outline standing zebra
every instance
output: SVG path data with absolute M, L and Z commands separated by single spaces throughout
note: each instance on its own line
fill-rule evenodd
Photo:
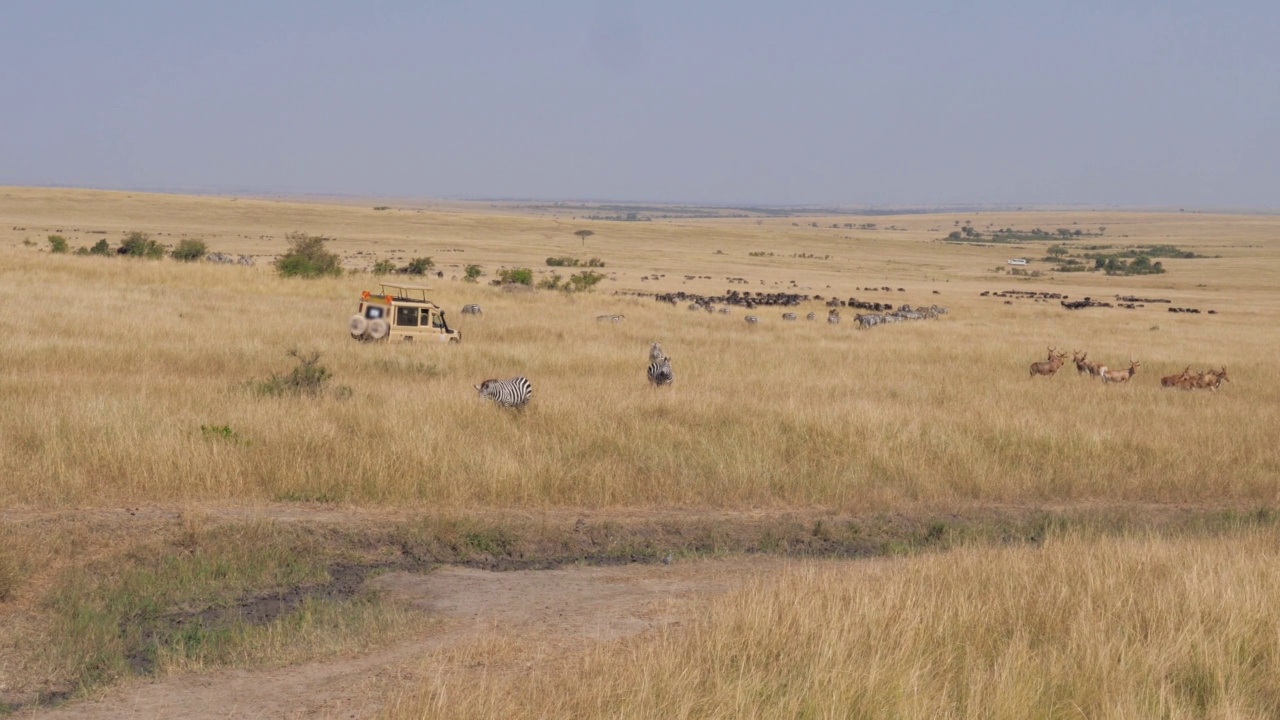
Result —
M 482 315 L 483 313 L 480 305 L 476 304 L 469 304 L 462 307 L 461 314 L 467 314 Z
M 647 372 L 648 381 L 656 386 L 670 385 L 673 380 L 673 374 L 669 358 L 665 356 L 651 362 L 648 367 Z
M 749 315 L 745 317 L 745 322 L 752 325 L 759 323 L 759 318 L 753 315 Z
M 827 319 L 828 324 L 839 324 L 841 320 L 840 314 L 838 310 L 833 307 L 829 312 Z
M 651 362 L 657 361 L 665 357 L 664 353 L 659 343 L 653 341 L 649 353 L 649 357 Z
M 501 407 L 523 407 L 531 400 L 532 390 L 531 385 L 525 377 L 521 376 L 506 380 L 488 379 L 477 385 L 473 386 L 478 391 L 481 398 L 491 400 Z

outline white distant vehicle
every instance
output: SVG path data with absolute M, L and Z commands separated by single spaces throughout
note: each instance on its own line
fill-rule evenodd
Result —
M 1029 263 L 1026 259 L 1020 258 L 1016 258 L 1007 260 L 1007 264 L 1015 266 L 1025 266 Z

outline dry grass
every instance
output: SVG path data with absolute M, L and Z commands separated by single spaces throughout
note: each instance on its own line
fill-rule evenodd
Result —
M 923 241 L 939 234 L 925 230 L 843 240 L 849 232 L 792 227 L 784 221 L 599 224 L 596 249 L 617 278 L 590 295 L 516 294 L 445 279 L 433 294 L 465 333 L 461 348 L 358 345 L 345 336 L 344 322 L 371 276 L 309 281 L 281 281 L 269 269 L 53 256 L 16 245 L 0 248 L 7 301 L 0 310 L 0 444 L 0 503 L 9 506 L 83 506 L 139 502 L 313 500 L 457 508 L 491 507 L 826 506 L 852 512 L 973 502 L 1056 503 L 1107 501 L 1274 504 L 1280 467 L 1280 372 L 1272 357 L 1280 342 L 1280 302 L 1266 288 L 1277 271 L 1276 249 L 1259 241 L 1280 224 L 1272 218 L 1078 214 L 1059 216 L 992 217 L 996 225 L 1106 224 L 1126 242 L 1174 242 L 1224 258 L 1168 262 L 1171 274 L 1154 278 L 1077 277 L 1022 283 L 988 272 L 1012 249 L 955 247 Z M 397 231 L 415 231 L 396 244 L 415 254 L 495 267 L 504 258 L 522 264 L 577 252 L 570 222 L 549 219 L 194 198 L 14 190 L 0 201 L 0 222 L 28 233 L 41 216 L 79 243 L 73 227 L 139 227 L 170 241 L 178 228 L 209 238 L 214 251 L 262 251 L 261 230 L 299 229 L 337 235 L 345 253 L 380 249 Z M 856 331 L 852 325 L 782 324 L 771 309 L 756 329 L 734 316 L 709 316 L 611 292 L 630 288 L 724 290 L 724 276 L 747 276 L 758 289 L 786 289 L 790 277 L 814 293 L 950 306 L 944 320 Z M 977 293 L 1007 287 L 1035 287 L 1074 294 L 1139 293 L 1221 310 L 1222 315 L 1174 316 L 1156 308 L 1068 313 L 1053 305 L 1005 305 Z M 351 398 L 265 398 L 246 391 L 246 383 L 288 370 L 287 348 L 314 349 Z M 1056 378 L 1027 380 L 1027 364 L 1044 356 L 1046 345 L 1083 350 L 1113 365 L 1134 355 L 1144 364 L 1131 386 L 1107 387 L 1078 378 L 1069 364 Z M 527 413 L 505 413 L 475 399 L 474 382 L 520 374 L 532 379 L 536 398 Z M 1228 365 L 1232 380 L 1220 393 L 1161 391 L 1157 378 L 1188 365 Z M 660 339 L 676 367 L 675 387 L 655 392 L 644 380 L 646 350 Z M 748 257 L 748 251 L 782 242 L 800 252 L 833 253 L 831 262 Z M 881 220 L 945 227 L 947 218 L 926 216 Z M 468 301 L 484 305 L 484 318 L 462 318 L 455 310 Z M 860 284 L 905 286 L 906 293 L 860 293 Z M 621 326 L 594 322 L 603 311 L 627 315 Z M 668 275 L 660 284 L 640 282 L 655 267 Z M 202 425 L 230 428 L 230 436 L 201 432 Z M 682 283 L 680 276 L 697 273 L 717 280 Z
M 762 578 L 750 589 L 712 602 L 695 622 L 622 644 L 598 644 L 568 658 L 526 658 L 500 638 L 457 655 L 447 667 L 430 671 L 422 687 L 393 699 L 386 716 L 396 718 L 618 717 L 711 718 L 838 717 L 889 718 L 1271 718 L 1280 714 L 1280 625 L 1273 610 L 1280 598 L 1276 530 L 1223 537 L 1105 539 L 1077 536 L 1052 539 L 1042 548 L 976 548 L 890 561 L 798 564 L 780 576 Z

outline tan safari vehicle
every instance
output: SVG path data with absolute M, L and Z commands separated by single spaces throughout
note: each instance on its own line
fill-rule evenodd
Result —
M 358 312 L 349 319 L 349 330 L 352 338 L 363 341 L 383 341 L 398 340 L 402 342 L 421 341 L 443 342 L 452 344 L 461 342 L 461 333 L 448 327 L 442 310 L 435 304 L 427 300 L 426 293 L 429 288 L 423 286 L 397 285 L 382 283 L 380 293 L 362 292 Z

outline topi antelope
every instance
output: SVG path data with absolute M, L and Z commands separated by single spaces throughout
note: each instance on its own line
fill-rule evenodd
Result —
M 1178 387 L 1192 377 L 1188 365 L 1181 374 L 1176 375 L 1166 376 L 1161 378 L 1161 386 L 1166 388 L 1171 387 Z
M 1092 375 L 1093 373 L 1089 363 L 1087 361 L 1087 352 L 1082 354 L 1076 349 L 1073 353 L 1073 362 L 1077 368 L 1078 374 L 1085 374 Z
M 1036 375 L 1051 376 L 1055 374 L 1065 361 L 1066 353 L 1062 353 L 1056 352 L 1054 348 L 1049 348 L 1049 360 L 1040 362 L 1035 362 L 1030 365 L 1030 377 L 1034 378 Z
M 1140 367 L 1140 362 L 1131 358 L 1130 364 L 1127 370 L 1123 371 L 1113 371 L 1103 368 L 1101 374 L 1104 383 L 1124 383 L 1129 381 L 1135 373 L 1137 368 Z

